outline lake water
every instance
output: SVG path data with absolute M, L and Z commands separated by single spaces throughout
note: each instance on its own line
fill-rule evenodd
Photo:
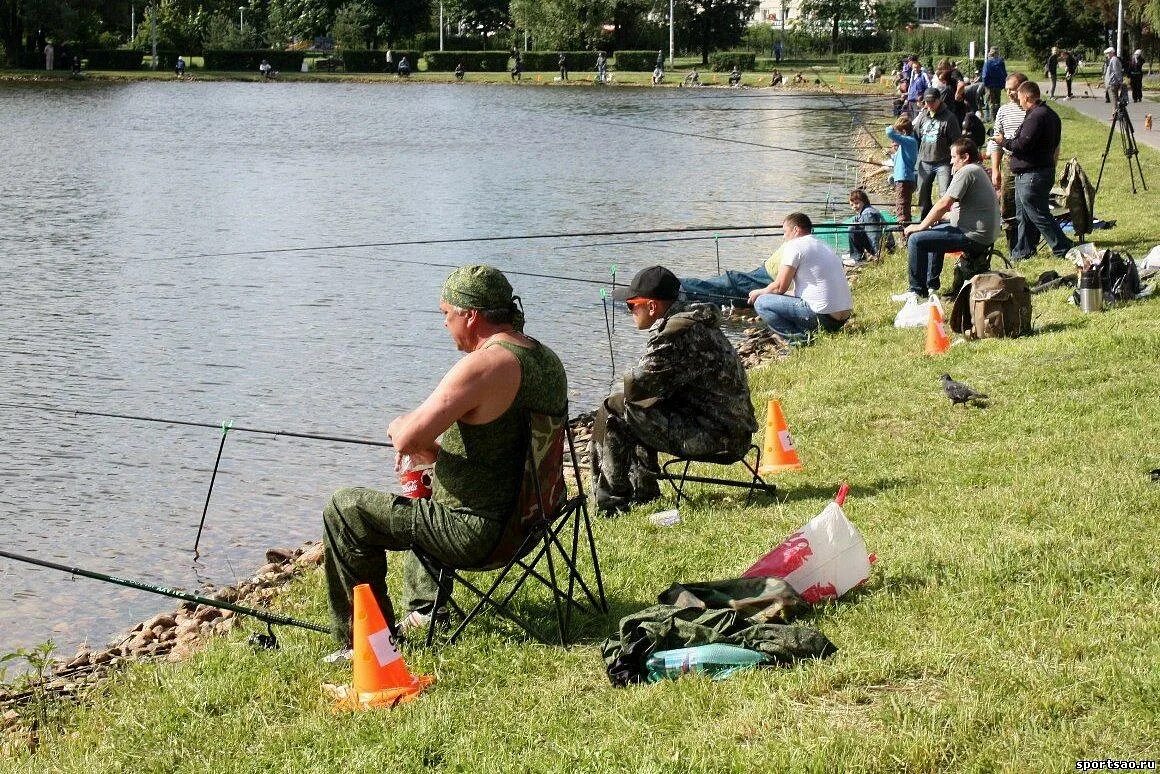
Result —
M 31 404 L 381 439 L 390 418 L 420 402 L 457 356 L 437 315 L 438 289 L 448 269 L 421 265 L 489 262 L 503 268 L 600 280 L 617 264 L 621 283 L 646 264 L 665 263 L 679 274 L 708 275 L 717 271 L 712 240 L 568 248 L 597 238 L 346 249 L 325 246 L 418 239 L 719 224 L 773 224 L 794 207 L 751 200 L 845 198 L 846 163 L 608 124 L 633 124 L 850 155 L 851 119 L 845 113 L 751 110 L 835 105 L 823 99 L 716 90 L 569 89 L 454 85 L 171 83 L 0 86 L 0 131 L 5 159 L 0 185 L 0 288 L 0 404 Z M 219 431 L 0 407 L 0 549 L 188 590 L 236 581 L 263 564 L 263 549 L 319 538 L 319 514 L 329 492 L 341 485 L 391 486 L 393 459 L 388 449 L 232 433 L 227 440 L 196 567 L 192 547 L 220 437 Z M 53 638 L 66 653 L 84 640 L 98 646 L 128 624 L 173 605 L 169 599 L 0 559 L 0 653 Z M 598 285 L 512 276 L 527 309 L 528 331 L 558 350 L 569 371 L 573 412 L 589 409 L 607 390 L 612 374 Z M 720 241 L 720 261 L 725 268 L 752 269 L 777 242 L 765 238 Z M 617 371 L 636 356 L 642 340 L 620 310 L 615 335 Z M 191 258 L 187 255 L 311 247 L 298 252 Z

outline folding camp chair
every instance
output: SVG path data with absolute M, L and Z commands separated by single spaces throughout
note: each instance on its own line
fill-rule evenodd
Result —
M 421 549 L 413 549 L 423 566 L 438 580 L 438 591 L 425 641 L 431 647 L 441 612 L 449 609 L 462 619 L 446 640 L 453 643 L 472 620 L 488 609 L 517 624 L 535 639 L 541 639 L 536 630 L 510 608 L 512 600 L 529 579 L 537 580 L 552 593 L 560 644 L 566 645 L 573 611 L 595 610 L 604 614 L 608 609 L 572 432 L 564 416 L 529 413 L 526 461 L 514 513 L 496 548 L 481 564 L 473 567 L 449 567 Z M 570 496 L 564 475 L 563 458 L 565 442 L 570 451 L 577 492 Z M 477 601 L 468 609 L 456 602 L 451 593 L 454 583 L 472 593 Z M 489 584 L 477 584 L 466 577 L 465 573 L 499 571 Z M 580 569 L 582 538 L 591 564 L 592 582 L 586 580 Z
M 761 449 L 752 443 L 740 458 L 733 455 L 676 456 L 663 464 L 658 478 L 667 481 L 676 494 L 676 504 L 678 508 L 684 496 L 683 492 L 686 482 L 706 483 L 721 486 L 747 488 L 746 504 L 756 490 L 774 496 L 777 491 L 776 485 L 765 482 L 759 472 L 761 453 Z M 689 475 L 689 468 L 693 462 L 719 465 L 723 466 L 742 465 L 752 477 L 748 480 L 727 479 Z M 670 469 L 683 464 L 680 475 L 675 475 Z M 747 458 L 750 451 L 755 453 L 754 463 L 750 464 Z

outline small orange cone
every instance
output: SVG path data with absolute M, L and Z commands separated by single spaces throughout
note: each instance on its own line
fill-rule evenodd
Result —
M 930 355 L 945 354 L 950 347 L 950 341 L 946 331 L 941 309 L 937 302 L 932 302 L 930 306 L 930 314 L 927 329 L 925 348 L 925 354 Z
M 346 708 L 365 709 L 384 706 L 389 707 L 416 698 L 420 692 L 434 681 L 433 677 L 412 675 L 407 668 L 389 628 L 368 584 L 360 584 L 354 588 L 353 601 L 354 614 L 353 619 L 353 692 L 343 704 Z
M 803 466 L 800 461 L 778 399 L 770 399 L 768 406 L 766 433 L 759 473 L 768 474 L 794 470 L 801 470 Z

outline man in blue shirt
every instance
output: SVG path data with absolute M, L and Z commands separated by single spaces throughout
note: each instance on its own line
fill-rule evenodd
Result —
M 984 64 L 981 76 L 982 81 L 987 92 L 987 109 L 986 116 L 987 120 L 992 120 L 998 108 L 1002 103 L 1002 99 L 1007 73 L 1004 60 L 1000 57 L 997 47 L 991 47 L 988 53 L 988 57 Z

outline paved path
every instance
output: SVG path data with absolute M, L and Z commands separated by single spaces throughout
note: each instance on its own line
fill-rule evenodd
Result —
M 1133 126 L 1137 144 L 1160 149 L 1160 103 L 1149 98 L 1149 93 L 1145 92 L 1143 101 L 1136 103 L 1129 101 L 1127 108 Z M 1097 119 L 1109 127 L 1112 114 L 1112 106 L 1104 101 L 1104 93 L 1102 89 L 1098 90 L 1077 78 L 1073 83 L 1073 100 L 1059 100 L 1059 104 L 1068 106 L 1087 116 Z M 1152 114 L 1155 122 L 1153 130 L 1149 131 L 1145 129 L 1145 114 Z M 1057 95 L 1066 95 L 1066 86 L 1060 77 L 1056 91 Z M 1050 94 L 1050 82 L 1039 83 L 1043 95 Z M 1083 96 L 1089 93 L 1093 96 Z M 1049 104 L 1055 101 L 1048 100 Z

